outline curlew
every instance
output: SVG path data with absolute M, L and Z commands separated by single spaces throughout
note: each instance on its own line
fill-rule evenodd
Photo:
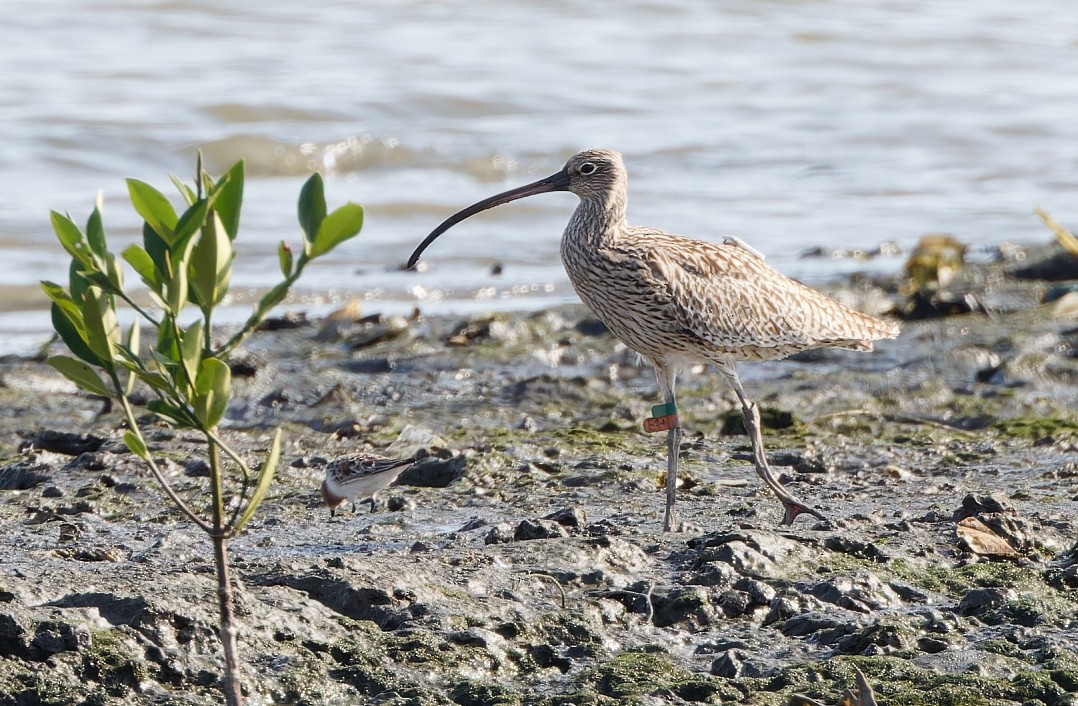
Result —
M 897 336 L 897 326 L 852 309 L 785 276 L 766 264 L 761 255 L 735 237 L 720 243 L 682 237 L 653 228 L 629 225 L 626 220 L 627 174 L 620 153 L 607 150 L 585 150 L 571 157 L 562 169 L 548 177 L 479 201 L 449 217 L 429 234 L 411 255 L 407 266 L 412 269 L 425 249 L 447 229 L 478 212 L 525 197 L 546 192 L 570 191 L 580 199 L 561 238 L 560 254 L 570 280 L 579 297 L 627 347 L 637 352 L 653 366 L 664 400 L 644 423 L 646 432 L 666 431 L 668 452 L 664 530 L 675 529 L 675 494 L 681 431 L 674 388 L 680 371 L 693 362 L 712 363 L 733 389 L 743 409 L 745 427 L 751 439 L 755 471 L 784 505 L 783 524 L 790 525 L 801 512 L 825 521 L 824 515 L 793 496 L 771 472 L 764 450 L 759 410 L 746 394 L 735 369 L 735 362 L 777 359 L 808 349 L 831 347 L 870 351 L 874 340 Z

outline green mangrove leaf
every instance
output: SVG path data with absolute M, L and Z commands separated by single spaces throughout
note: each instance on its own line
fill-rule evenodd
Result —
M 211 204 L 209 199 L 200 199 L 187 209 L 180 217 L 176 225 L 173 246 L 177 247 L 188 238 L 193 236 L 206 222 L 206 216 L 210 209 Z
M 259 473 L 256 487 L 242 514 L 232 529 L 233 535 L 239 532 L 251 519 L 266 495 L 273 481 L 275 472 L 280 459 L 281 431 L 279 427 L 275 432 L 270 451 L 261 468 Z
M 143 224 L 143 247 L 150 257 L 158 271 L 160 280 L 162 284 L 171 270 L 171 263 L 170 244 L 163 239 L 147 222 Z
M 216 358 L 207 358 L 202 361 L 195 386 L 196 395 L 192 403 L 196 415 L 207 428 L 215 428 L 226 411 L 230 396 L 231 371 L 227 364 Z
M 86 341 L 88 337 L 84 324 L 81 310 L 72 303 L 75 308 L 73 312 L 61 306 L 54 301 L 50 311 L 52 324 L 57 333 L 69 350 L 81 359 L 92 365 L 103 367 L 101 359 L 91 349 Z
M 125 444 L 131 452 L 141 459 L 146 460 L 149 455 L 147 447 L 139 435 L 130 430 L 125 430 L 123 437 Z
M 120 361 L 126 365 L 132 359 L 138 359 L 138 352 L 140 344 L 140 339 L 141 327 L 136 319 L 129 328 L 126 336 L 123 345 L 119 347 L 119 351 L 125 360 Z M 128 376 L 124 389 L 124 395 L 130 395 L 133 390 L 137 377 L 137 371 L 131 371 Z
M 83 328 L 82 312 L 78 305 L 61 285 L 43 279 L 40 283 L 44 292 L 55 304 L 61 307 L 66 315 Z
M 191 187 L 184 183 L 176 176 L 170 174 L 170 180 L 181 195 L 185 202 L 189 206 L 194 204 L 198 197 L 195 191 Z
M 196 379 L 200 366 L 204 342 L 203 333 L 203 324 L 202 320 L 196 320 L 182 333 L 181 348 L 181 358 L 187 381 L 193 385 Z
M 85 267 L 92 268 L 93 260 L 89 246 L 84 235 L 76 224 L 66 215 L 55 211 L 50 211 L 50 219 L 59 241 L 71 257 Z
M 87 335 L 86 342 L 90 349 L 100 360 L 100 366 L 112 373 L 115 369 L 114 358 L 116 354 L 116 345 L 120 342 L 121 334 L 116 312 L 108 296 L 98 288 L 92 287 L 87 291 L 82 307 L 83 319 Z
M 212 211 L 193 250 L 190 262 L 190 285 L 196 300 L 203 309 L 215 307 L 227 294 L 234 256 L 231 242 L 217 213 Z
M 281 272 L 287 278 L 292 275 L 293 265 L 293 256 L 290 246 L 285 241 L 281 241 L 278 246 L 278 256 Z
M 83 390 L 104 397 L 110 397 L 114 396 L 97 372 L 83 361 L 69 356 L 61 355 L 53 355 L 46 360 L 50 365 Z
M 126 180 L 131 202 L 136 211 L 144 220 L 166 243 L 171 244 L 175 238 L 174 232 L 178 218 L 172 205 L 162 193 L 147 183 L 130 178 Z
M 327 253 L 342 242 L 355 236 L 362 228 L 364 213 L 362 206 L 354 203 L 348 203 L 336 209 L 323 219 L 311 248 L 310 257 L 316 257 Z
M 101 213 L 99 207 L 95 207 L 89 216 L 86 229 L 87 240 L 90 250 L 99 257 L 104 258 L 107 254 L 107 243 Z
M 72 259 L 69 265 L 69 291 L 72 299 L 77 303 L 81 304 L 85 298 L 85 294 L 92 284 L 83 268 L 78 261 Z
M 241 160 L 233 165 L 217 182 L 214 189 L 215 198 L 214 209 L 219 216 L 230 241 L 234 241 L 238 234 L 243 197 L 245 174 L 245 162 Z
M 140 276 L 143 282 L 156 293 L 160 294 L 161 288 L 160 276 L 153 260 L 147 251 L 137 244 L 133 243 L 122 251 L 122 256 Z
M 172 404 L 161 399 L 152 399 L 147 404 L 147 409 L 157 415 L 165 419 L 181 426 L 191 428 L 196 427 L 188 411 L 178 406 Z
M 305 235 L 305 239 L 308 244 L 313 244 L 327 212 L 326 202 L 324 192 L 324 182 L 321 174 L 315 172 L 307 181 L 301 189 L 298 205 L 298 215 L 300 225 Z
M 188 300 L 188 288 L 189 282 L 186 267 L 186 258 L 175 258 L 173 262 L 173 271 L 169 273 L 165 295 L 168 311 L 174 316 L 178 316 Z
M 104 256 L 106 267 L 105 279 L 113 294 L 120 294 L 123 290 L 123 274 L 122 267 L 119 260 L 116 255 L 106 252 Z

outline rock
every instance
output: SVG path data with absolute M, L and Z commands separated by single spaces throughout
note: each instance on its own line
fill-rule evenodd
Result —
M 825 539 L 824 546 L 829 550 L 849 555 L 857 558 L 866 559 L 879 563 L 886 563 L 889 558 L 878 546 L 872 543 L 857 540 L 847 536 L 832 536 Z
M 1017 515 L 1017 511 L 1008 499 L 1000 493 L 989 495 L 983 495 L 969 494 L 964 497 L 960 508 L 955 511 L 953 520 L 957 522 L 963 518 L 976 516 L 985 513 L 1002 513 Z
M 774 576 L 782 574 L 781 563 L 789 558 L 804 556 L 804 549 L 797 543 L 775 534 L 752 531 L 717 533 L 695 538 L 689 541 L 689 546 L 701 552 L 697 563 L 722 562 L 731 565 L 738 573 L 756 576 Z
M 98 451 L 105 442 L 104 438 L 91 434 L 52 430 L 42 430 L 35 433 L 29 443 L 33 448 L 73 456 L 78 456 L 84 453 Z
M 402 472 L 398 479 L 396 484 L 417 487 L 445 488 L 463 475 L 467 462 L 465 456 L 459 455 L 448 458 L 441 458 L 430 456 L 424 458 L 411 467 Z
M 513 534 L 513 539 L 517 541 L 540 539 L 549 539 L 568 536 L 566 529 L 560 524 L 551 520 L 535 520 L 537 521 L 524 520 L 518 524 Z
M 956 609 L 957 614 L 964 616 L 973 616 L 982 615 L 993 609 L 998 608 L 1013 598 L 1010 590 L 999 588 L 977 588 L 966 592 Z
M 995 533 L 984 523 L 975 517 L 965 517 L 956 524 L 955 531 L 960 544 L 965 550 L 981 556 L 1004 558 L 1016 558 L 1020 555 L 1007 541 Z
M 856 623 L 830 616 L 818 611 L 810 611 L 792 617 L 784 621 L 781 627 L 782 634 L 788 637 L 803 637 L 814 635 L 821 644 L 833 644 L 843 636 L 853 633 L 859 628 Z
M 405 426 L 394 441 L 385 448 L 385 455 L 402 458 L 415 456 L 420 450 L 430 451 L 437 448 L 445 448 L 447 444 L 443 438 L 428 430 L 411 424 Z
M 575 528 L 583 527 L 587 522 L 586 514 L 583 509 L 575 507 L 561 509 L 547 515 L 541 519 L 549 520 L 566 527 Z
M 863 613 L 867 613 L 884 608 L 902 606 L 902 600 L 894 590 L 872 573 L 865 571 L 861 571 L 851 575 L 837 576 L 812 584 L 798 584 L 798 587 L 806 593 L 846 609 Z
M 513 527 L 508 523 L 499 523 L 490 527 L 484 538 L 484 544 L 506 544 L 515 540 L 515 533 Z
M 732 586 L 741 577 L 735 569 L 728 564 L 716 562 L 705 564 L 702 569 L 692 572 L 686 577 L 685 582 L 691 585 L 699 585 L 720 588 Z
M 52 472 L 52 468 L 45 464 L 26 461 L 21 461 L 0 467 L 0 490 L 25 490 L 36 487 L 50 480 L 48 473 Z
M 746 592 L 732 589 L 720 593 L 717 602 L 720 608 L 727 618 L 736 618 L 747 614 L 753 604 L 752 598 Z
M 875 622 L 849 635 L 843 636 L 836 641 L 836 649 L 842 653 L 869 656 L 889 653 L 909 648 L 911 641 L 908 632 L 898 625 Z
M 727 678 L 733 678 L 741 676 L 746 655 L 741 649 L 732 649 L 724 652 L 717 657 L 712 663 L 709 671 L 712 675 Z
M 712 605 L 708 591 L 701 587 L 682 587 L 663 592 L 653 592 L 651 599 L 654 609 L 652 621 L 655 626 L 660 628 L 674 626 L 690 630 L 698 630 L 706 628 L 716 620 L 718 613 Z

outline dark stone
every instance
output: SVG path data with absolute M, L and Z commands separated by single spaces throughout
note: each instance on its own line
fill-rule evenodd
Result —
M 701 629 L 712 623 L 716 615 L 706 590 L 698 587 L 674 588 L 666 593 L 652 593 L 652 602 L 654 613 L 652 621 L 656 627 L 667 627 L 676 625 L 691 630 Z
M 969 616 L 982 615 L 990 610 L 998 608 L 1005 604 L 1010 598 L 1008 591 L 1000 588 L 977 588 L 969 591 L 964 595 L 956 609 L 958 615 Z
M 291 311 L 279 316 L 266 318 L 257 328 L 261 331 L 276 331 L 297 329 L 311 324 L 305 312 L 299 311 Z
M 1017 279 L 1048 281 L 1064 281 L 1078 279 L 1078 259 L 1068 252 L 1057 250 L 1045 258 L 1017 267 L 1010 271 L 1010 275 Z
M 759 411 L 763 428 L 769 430 L 785 429 L 795 426 L 798 422 L 792 412 L 769 407 L 761 407 Z M 743 413 L 740 409 L 734 409 L 724 415 L 720 435 L 746 435 Z
M 27 461 L 21 461 L 0 468 L 0 490 L 26 490 L 42 484 L 51 478 L 45 472 L 51 472 L 52 468 L 45 464 L 36 463 Z
M 732 567 L 724 563 L 711 563 L 705 565 L 702 569 L 691 574 L 686 579 L 686 583 L 690 585 L 698 585 L 716 587 L 725 587 L 730 586 L 741 577 Z
M 910 584 L 896 580 L 891 580 L 887 584 L 902 600 L 912 602 L 924 602 L 928 600 L 929 596 L 925 591 Z
M 101 459 L 101 454 L 93 452 L 86 452 L 78 455 L 63 467 L 65 471 L 73 471 L 77 470 L 88 471 L 100 471 L 104 470 L 109 466 Z
M 595 318 L 585 318 L 579 320 L 574 327 L 577 332 L 585 336 L 597 337 L 609 334 L 609 329 L 603 322 Z
M 929 654 L 936 654 L 944 651 L 949 647 L 949 643 L 941 639 L 927 636 L 923 636 L 917 640 L 918 649 Z
M 830 536 L 825 540 L 824 545 L 827 549 L 847 555 L 880 563 L 886 563 L 890 558 L 874 544 L 844 536 Z
M 349 372 L 357 374 L 381 374 L 393 372 L 398 366 L 398 361 L 394 358 L 386 356 L 375 356 L 342 362 L 339 367 Z
M 910 296 L 903 306 L 894 310 L 894 314 L 907 321 L 915 321 L 962 315 L 974 312 L 985 313 L 985 308 L 976 295 L 970 292 L 934 291 L 928 292 L 920 290 Z
M 428 487 L 441 488 L 446 487 L 463 475 L 466 465 L 466 460 L 463 454 L 444 459 L 433 456 L 427 456 L 400 474 L 397 484 L 417 487 Z
M 741 650 L 731 649 L 723 653 L 714 660 L 710 668 L 711 675 L 727 678 L 736 678 L 740 676 L 743 669 L 745 655 Z
M 156 613 L 144 597 L 125 597 L 105 592 L 85 592 L 68 594 L 45 605 L 62 608 L 96 608 L 99 614 L 112 625 L 125 625 L 136 627 L 152 620 Z
M 841 631 L 845 634 L 856 629 L 849 622 L 815 611 L 811 611 L 794 616 L 784 621 L 781 630 L 782 634 L 788 637 L 802 637 L 825 631 Z
M 908 647 L 908 639 L 899 626 L 875 623 L 848 635 L 843 636 L 836 641 L 836 647 L 841 653 L 868 656 L 888 653 Z
M 384 631 L 396 630 L 414 618 L 407 600 L 399 599 L 380 587 L 356 585 L 348 579 L 337 576 L 323 569 L 315 569 L 300 576 L 289 572 L 276 572 L 259 576 L 248 576 L 249 583 L 265 586 L 282 586 L 303 592 L 329 609 L 355 620 L 371 620 Z
M 492 526 L 484 537 L 484 544 L 504 544 L 514 541 L 514 532 L 512 526 L 507 523 L 501 523 Z
M 873 574 L 865 572 L 849 576 L 837 576 L 809 586 L 799 585 L 805 592 L 822 600 L 850 610 L 866 613 L 876 610 L 900 605 L 901 601 L 894 591 Z
M 184 474 L 189 477 L 196 478 L 208 478 L 211 473 L 211 469 L 208 463 L 204 459 L 195 458 L 189 460 L 184 466 Z
M 0 613 L 0 655 L 24 655 L 27 647 L 26 640 L 27 632 L 17 619 L 14 614 Z
M 577 528 L 586 524 L 587 520 L 585 511 L 583 509 L 574 507 L 560 509 L 545 516 L 541 519 L 553 521 L 563 526 Z
M 514 531 L 513 538 L 516 541 L 520 541 L 555 538 L 568 536 L 567 532 L 563 526 L 550 520 L 524 520 L 519 523 Z
M 747 577 L 741 577 L 734 583 L 733 588 L 748 595 L 753 606 L 758 606 L 769 605 L 771 601 L 775 598 L 777 593 L 775 589 L 768 584 L 758 580 Z
M 749 594 L 743 591 L 733 590 L 727 590 L 720 595 L 718 601 L 719 606 L 727 618 L 735 618 L 746 614 L 753 603 Z
M 997 493 L 990 495 L 983 495 L 969 494 L 964 497 L 960 508 L 955 511 L 952 520 L 956 522 L 967 517 L 976 517 L 986 513 L 1003 513 L 1011 515 L 1018 515 L 1012 503 L 1002 494 Z
M 32 437 L 30 444 L 35 448 L 66 455 L 77 456 L 84 453 L 98 451 L 105 442 L 105 439 L 91 434 L 82 434 L 70 432 L 53 430 L 40 430 Z

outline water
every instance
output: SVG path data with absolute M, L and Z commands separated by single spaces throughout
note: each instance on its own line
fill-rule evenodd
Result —
M 604 146 L 624 152 L 631 172 L 631 220 L 706 239 L 739 234 L 786 273 L 812 282 L 856 269 L 897 270 L 901 258 L 839 261 L 799 257 L 808 247 L 871 249 L 888 240 L 908 249 L 925 232 L 949 232 L 974 246 L 1050 238 L 1031 212 L 1038 205 L 1072 228 L 1078 227 L 1078 10 L 1070 0 L 955 1 L 781 0 L 684 1 L 634 0 L 613 5 L 575 0 L 477 2 L 400 0 L 303 4 L 174 0 L 7 0 L 0 30 L 0 259 L 0 353 L 26 352 L 45 340 L 49 325 L 38 279 L 66 280 L 66 262 L 48 224 L 50 208 L 86 219 L 98 189 L 104 193 L 106 226 L 117 251 L 138 234 L 122 181 L 130 175 L 170 190 L 167 174 L 190 175 L 199 148 L 216 173 L 243 157 L 249 170 L 231 316 L 244 316 L 253 296 L 276 281 L 276 242 L 298 240 L 294 200 L 311 169 L 324 171 L 331 206 L 353 199 L 368 208 L 364 232 L 311 270 L 289 306 L 323 312 L 355 295 L 368 300 L 367 311 L 472 312 L 485 309 L 536 308 L 575 300 L 557 256 L 557 240 L 576 199 L 567 193 L 538 197 L 479 216 L 445 235 L 424 257 L 430 269 L 417 274 L 397 270 L 417 242 L 447 214 L 490 194 L 549 174 L 579 148 Z

